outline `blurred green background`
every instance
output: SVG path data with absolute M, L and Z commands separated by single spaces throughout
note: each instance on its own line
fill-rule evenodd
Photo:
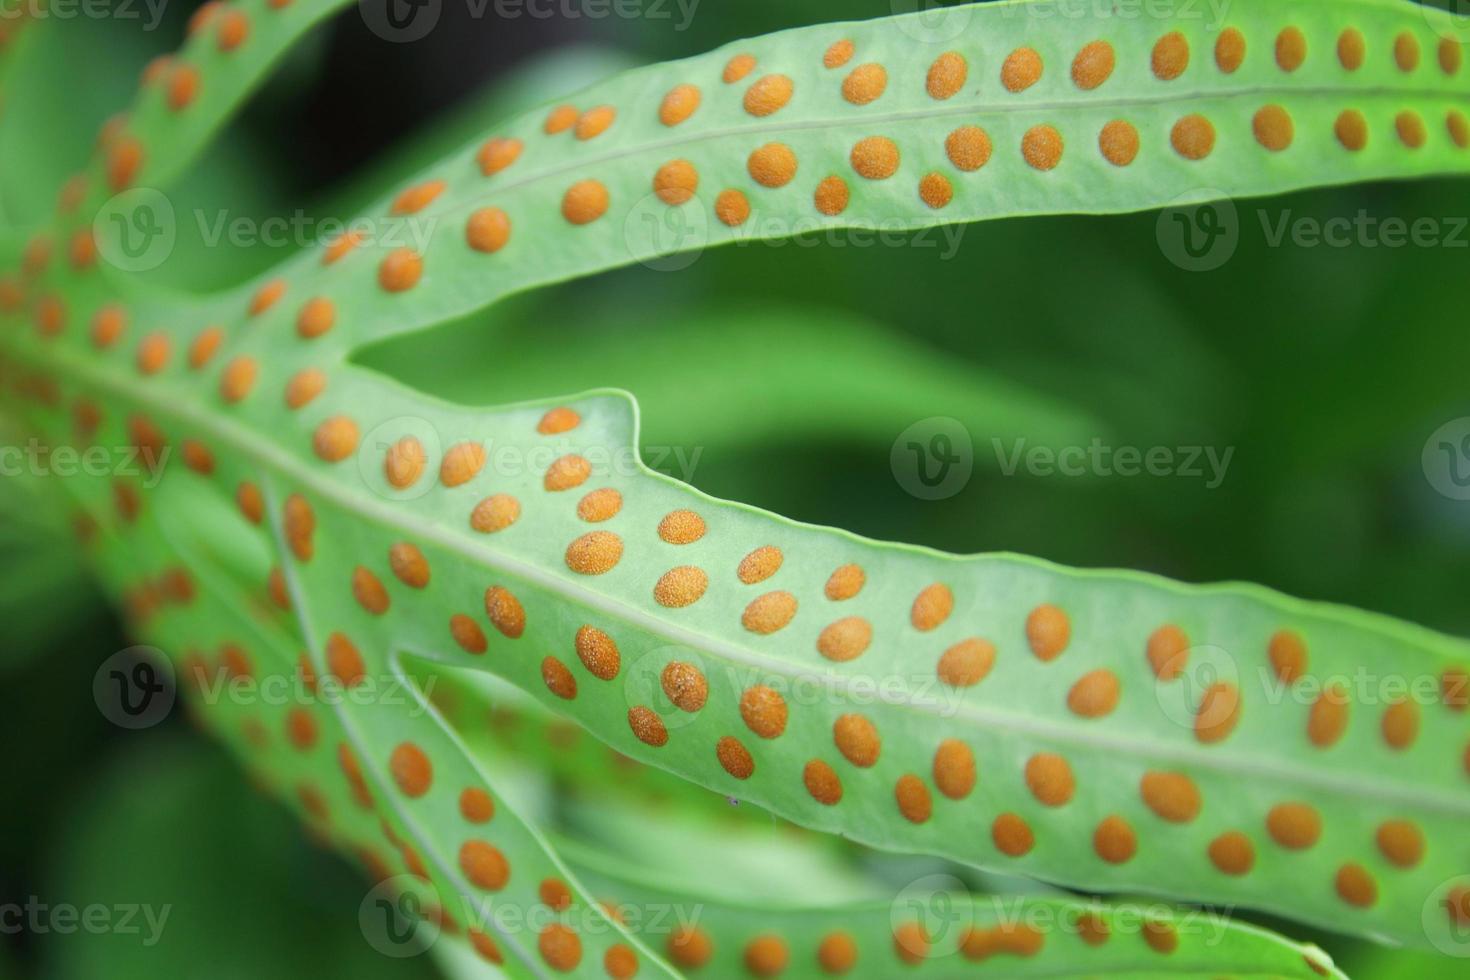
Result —
M 519 298 L 494 311 L 362 355 L 375 368 L 464 403 L 494 403 L 612 384 L 633 390 L 644 406 L 644 446 L 678 448 L 695 467 L 662 466 L 705 490 L 803 519 L 958 552 L 1014 550 L 1074 565 L 1138 567 L 1188 581 L 1250 580 L 1296 595 L 1374 609 L 1460 635 L 1470 632 L 1470 506 L 1437 492 L 1420 457 L 1441 424 L 1470 414 L 1470 332 L 1463 326 L 1470 289 L 1470 181 L 1365 185 L 1234 204 L 1240 228 L 1234 255 L 1213 271 L 1185 272 L 1166 256 L 1153 214 L 998 221 L 906 237 L 879 248 L 840 234 L 819 242 L 743 245 L 709 252 L 678 272 L 636 267 Z M 91 702 L 91 672 L 128 639 L 88 586 L 65 535 L 26 487 L 4 487 L 0 602 L 9 630 L 1 663 L 0 741 L 8 750 L 0 817 L 0 901 L 171 903 L 163 941 L 146 949 L 135 935 L 0 935 L 0 977 L 398 977 L 434 975 L 431 963 L 380 958 L 358 934 L 355 911 L 366 886 L 355 870 L 308 842 L 288 812 L 254 792 L 225 755 L 178 717 L 142 734 L 111 728 Z M 495 17 L 446 0 L 439 27 L 420 43 L 393 45 L 374 38 L 351 8 L 295 51 L 175 198 L 188 205 L 245 218 L 292 212 L 341 217 L 434 157 L 486 131 L 498 116 L 631 64 L 693 54 L 738 37 L 824 21 L 890 14 L 889 0 L 686 0 L 639 19 L 583 16 L 576 0 L 540 7 L 556 17 Z M 27 54 L 50 82 L 4 104 L 0 149 L 25 138 L 34 166 L 18 170 L 0 153 L 0 210 L 18 222 L 42 214 L 149 58 L 177 44 L 191 5 L 168 3 L 157 27 L 119 15 L 53 23 Z M 1191 476 L 1007 476 L 998 465 L 994 437 L 1057 449 L 1096 438 L 1113 447 L 1206 447 L 1234 453 L 1218 488 Z M 971 437 L 975 472 L 960 492 L 936 502 L 910 496 L 889 460 L 894 439 L 911 424 L 937 415 L 957 418 Z M 1344 247 L 1273 244 L 1268 226 L 1359 217 L 1433 221 L 1438 245 L 1392 247 L 1372 234 Z M 227 286 L 286 258 L 283 248 L 187 248 L 158 274 L 187 289 Z M 1439 962 L 1283 925 L 1286 934 L 1319 940 L 1350 974 L 1369 978 L 1447 975 Z

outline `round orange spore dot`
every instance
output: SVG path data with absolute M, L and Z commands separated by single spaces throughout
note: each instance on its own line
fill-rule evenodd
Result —
M 140 372 L 146 375 L 156 374 L 166 366 L 171 352 L 171 344 L 167 335 L 160 330 L 143 337 L 137 350 L 137 365 Z
M 66 323 L 66 305 L 56 296 L 45 296 L 38 301 L 36 309 L 36 317 L 37 325 L 42 335 L 49 336 L 54 336 L 62 332 Z
M 857 595 L 865 583 L 865 574 L 862 568 L 855 564 L 847 564 L 835 569 L 824 586 L 824 593 L 828 599 L 835 601 L 844 601 Z
M 1090 672 L 1078 680 L 1069 691 L 1067 698 L 1068 707 L 1073 713 L 1085 718 L 1095 718 L 1107 716 L 1116 708 L 1120 695 L 1120 683 L 1116 674 L 1107 669 L 1099 669 Z
M 899 149 L 891 139 L 883 136 L 871 136 L 859 140 L 850 151 L 849 159 L 854 171 L 865 178 L 874 180 L 890 178 L 897 170 L 900 159 Z
M 708 682 L 699 669 L 693 665 L 682 661 L 670 661 L 661 672 L 660 681 L 662 689 L 670 702 L 683 711 L 693 713 L 703 708 L 708 696 Z
M 569 887 L 566 883 L 556 878 L 546 878 L 538 885 L 538 895 L 541 901 L 554 910 L 562 911 L 570 907 L 573 897 Z
M 875 63 L 866 63 L 856 67 L 847 75 L 842 84 L 841 91 L 845 100 L 856 105 L 866 105 L 878 99 L 886 89 L 887 81 L 887 71 L 882 65 Z
M 946 684 L 956 687 L 968 687 L 978 683 L 986 677 L 994 665 L 996 653 L 994 645 L 988 641 L 978 638 L 968 638 L 948 648 L 940 658 L 937 669 L 938 678 Z
M 399 216 L 417 213 L 432 203 L 446 188 L 444 180 L 434 179 L 412 186 L 399 193 L 391 204 L 390 213 Z
M 291 494 L 283 505 L 285 533 L 294 555 L 301 561 L 308 561 L 314 553 L 313 536 L 316 524 L 314 512 L 309 503 L 299 494 Z
M 523 634 L 526 622 L 524 609 L 516 596 L 503 586 L 492 586 L 485 591 L 484 604 L 487 616 L 499 632 L 511 639 L 517 639 Z
M 1375 904 L 1377 899 L 1377 884 L 1370 872 L 1357 863 L 1350 863 L 1342 866 L 1335 875 L 1334 884 L 1337 893 L 1346 903 L 1359 908 L 1366 908 Z
M 121 135 L 107 148 L 107 177 L 110 188 L 115 191 L 120 191 L 130 187 L 145 159 L 145 154 L 142 144 L 137 138 L 130 135 Z
M 967 125 L 953 130 L 946 138 L 945 144 L 946 154 L 951 162 L 957 169 L 968 172 L 973 172 L 984 166 L 991 156 L 992 148 L 991 140 L 985 130 L 977 126 Z
M 1282 107 L 1274 104 L 1263 107 L 1253 115 L 1252 126 L 1254 136 L 1261 145 L 1272 152 L 1280 152 L 1290 146 L 1294 136 L 1294 127 L 1291 115 Z
M 1447 75 L 1453 76 L 1459 71 L 1462 61 L 1461 45 L 1451 38 L 1442 38 L 1439 43 L 1437 51 L 1438 61 L 1442 71 Z
M 389 609 L 390 598 L 381 580 L 364 566 L 359 565 L 354 570 L 351 582 L 353 595 L 361 607 L 372 615 L 382 615 Z
M 872 638 L 872 627 L 868 620 L 862 617 L 852 616 L 840 619 L 824 627 L 817 639 L 816 646 L 823 657 L 836 662 L 845 662 L 860 656 L 870 645 Z
M 1418 41 L 1411 33 L 1404 31 L 1395 36 L 1393 47 L 1393 54 L 1395 63 L 1399 70 L 1406 73 L 1411 72 L 1417 68 L 1420 60 L 1420 49 Z
M 1223 873 L 1235 876 L 1246 874 L 1253 868 L 1255 858 L 1254 847 L 1248 837 L 1239 831 L 1230 830 L 1213 839 L 1207 848 L 1207 854 L 1214 866 Z
M 793 93 L 793 82 L 788 76 L 781 74 L 772 74 L 761 77 L 746 90 L 743 100 L 744 110 L 752 116 L 765 117 L 774 114 L 788 103 Z
M 653 593 L 656 602 L 667 608 L 681 608 L 692 604 L 702 597 L 708 587 L 708 577 L 704 570 L 695 566 L 678 566 L 664 573 L 654 586 Z
M 1116 166 L 1127 166 L 1136 158 L 1139 148 L 1139 138 L 1136 128 L 1126 120 L 1114 119 L 1105 124 L 1099 134 L 1098 144 L 1100 152 L 1107 161 Z
M 927 787 L 917 775 L 906 773 L 899 778 L 895 785 L 895 797 L 900 813 L 910 822 L 920 824 L 926 822 L 932 814 L 932 799 Z
M 614 488 L 599 488 L 588 493 L 577 504 L 577 515 L 583 520 L 589 522 L 601 522 L 612 518 L 620 511 L 622 504 L 622 494 Z
M 495 941 L 487 934 L 477 929 L 468 929 L 468 936 L 471 943 L 477 954 L 487 961 L 498 965 L 504 963 L 504 957 Z M 267 0 L 274 5 L 281 2 L 289 2 L 289 0 Z
M 659 117 L 662 124 L 670 127 L 678 125 L 692 116 L 701 104 L 701 93 L 699 88 L 691 84 L 680 84 L 671 89 L 664 97 L 659 107 Z
M 848 713 L 838 717 L 833 726 L 834 743 L 843 756 L 854 765 L 864 768 L 870 767 L 877 762 L 881 749 L 881 740 L 877 729 L 869 719 L 858 713 Z
M 1422 833 L 1415 824 L 1407 820 L 1389 820 L 1380 825 L 1376 831 L 1375 840 L 1380 851 L 1391 863 L 1402 868 L 1408 868 L 1417 865 L 1422 858 L 1424 850 L 1424 841 Z
M 958 800 L 967 797 L 976 783 L 976 765 L 972 751 L 966 744 L 956 739 L 945 739 L 938 745 L 933 760 L 933 775 L 936 787 L 948 798 Z
M 1183 823 L 1191 821 L 1199 814 L 1202 804 L 1198 789 L 1192 780 L 1182 773 L 1150 771 L 1144 774 L 1140 782 L 1140 793 L 1146 805 L 1161 818 L 1170 822 Z
M 358 246 L 361 242 L 361 235 L 355 231 L 344 231 L 326 244 L 321 261 L 323 265 L 331 265 L 338 261 Z
M 1413 700 L 1401 699 L 1389 705 L 1382 714 L 1381 729 L 1383 738 L 1388 747 L 1396 751 L 1402 751 L 1412 746 L 1419 732 L 1419 706 Z
M 1309 741 L 1318 748 L 1328 748 L 1337 742 L 1345 731 L 1349 720 L 1348 694 L 1340 684 L 1333 683 L 1324 687 L 1309 711 L 1307 730 Z
M 848 62 L 855 52 L 855 44 L 849 39 L 841 39 L 831 44 L 823 54 L 823 66 L 829 69 L 840 67 Z
M 1083 46 L 1073 60 L 1071 68 L 1071 77 L 1077 87 L 1084 90 L 1094 90 L 1110 78 L 1115 66 L 1115 53 L 1111 44 L 1104 40 L 1095 40 Z
M 1156 78 L 1165 81 L 1174 80 L 1181 76 L 1187 68 L 1190 56 L 1189 44 L 1181 32 L 1176 31 L 1165 34 L 1157 41 L 1151 52 L 1151 69 Z
M 486 460 L 486 448 L 481 442 L 465 441 L 452 446 L 445 454 L 441 462 L 439 475 L 442 483 L 447 487 L 459 486 L 473 479 L 483 467 Z
M 565 561 L 568 567 L 579 574 L 588 575 L 597 575 L 605 573 L 617 565 L 623 555 L 623 541 L 616 533 L 598 530 L 582 535 L 573 541 L 566 550 Z
M 942 583 L 934 583 L 921 590 L 912 603 L 910 611 L 910 621 L 912 626 L 919 631 L 928 632 L 943 624 L 954 610 L 954 596 L 949 587 Z
M 930 940 L 924 925 L 918 922 L 907 922 L 895 928 L 893 932 L 893 950 L 899 960 L 909 965 L 916 965 L 923 962 L 928 955 L 930 947 Z
M 1356 71 L 1363 64 L 1365 56 L 1365 42 L 1362 34 L 1357 28 L 1349 27 L 1341 32 L 1338 38 L 1336 46 L 1337 54 L 1341 66 L 1348 71 Z
M 844 931 L 835 931 L 825 935 L 819 944 L 817 952 L 818 964 L 823 971 L 833 975 L 846 973 L 855 966 L 858 958 L 858 950 L 856 941 L 851 934 Z
M 299 751 L 309 751 L 317 742 L 319 731 L 318 726 L 313 716 L 305 708 L 295 707 L 288 712 L 286 719 L 286 732 L 288 740 Z
M 1141 929 L 1145 940 L 1149 947 L 1158 953 L 1166 955 L 1172 953 L 1177 949 L 1179 940 L 1177 929 L 1173 924 L 1159 921 L 1145 920 Z
M 661 747 L 667 744 L 669 736 L 666 726 L 658 714 L 648 707 L 639 705 L 632 708 L 628 711 L 627 717 L 630 728 L 638 740 L 652 747 Z
M 843 793 L 842 783 L 834 769 L 827 763 L 817 758 L 808 761 L 804 767 L 802 776 L 805 787 L 814 800 L 826 806 L 836 805 L 841 800 Z
M 579 140 L 590 140 L 600 135 L 611 127 L 616 117 L 616 111 L 612 106 L 602 105 L 588 110 L 580 115 L 574 127 L 574 136 Z
M 1446 117 L 1446 126 L 1452 142 L 1458 147 L 1462 149 L 1470 147 L 1470 122 L 1464 114 L 1457 110 L 1449 110 Z
M 751 55 L 742 53 L 731 58 L 727 63 L 722 72 L 722 79 L 725 83 L 730 84 L 739 81 L 748 75 L 755 67 L 757 63 L 756 59 Z
M 494 494 L 480 501 L 471 513 L 470 524 L 473 529 L 482 533 L 495 533 L 501 531 L 515 523 L 520 516 L 521 508 L 518 499 L 509 494 Z
M 579 117 L 579 113 L 574 106 L 564 104 L 554 108 L 548 113 L 543 125 L 544 132 L 548 134 L 556 134 L 571 128 L 575 125 Z
M 70 239 L 68 251 L 69 260 L 74 268 L 80 270 L 90 267 L 96 259 L 96 245 L 91 228 L 84 228 L 76 231 Z
M 670 959 L 679 966 L 691 969 L 699 968 L 709 962 L 713 955 L 714 945 L 706 932 L 698 927 L 690 925 L 677 925 L 670 934 L 666 948 Z
M 617 676 L 620 668 L 620 652 L 615 642 L 608 634 L 589 625 L 582 625 L 575 636 L 574 645 L 579 658 L 588 671 L 594 676 L 604 681 L 611 680 Z
M 1120 816 L 1115 814 L 1107 817 L 1099 823 L 1094 833 L 1093 842 L 1094 849 L 1098 856 L 1108 863 L 1119 864 L 1127 862 L 1135 855 L 1137 847 L 1136 835 L 1130 824 Z
M 1306 58 L 1307 52 L 1306 40 L 1301 30 L 1294 26 L 1288 26 L 1279 33 L 1275 42 L 1275 60 L 1282 71 L 1291 72 L 1299 68 Z
M 776 691 L 764 684 L 750 687 L 742 694 L 739 705 L 741 716 L 748 728 L 761 738 L 769 739 L 779 737 L 784 731 L 787 723 L 788 709 L 784 698 Z
M 264 513 L 264 502 L 262 493 L 256 484 L 248 482 L 243 482 L 237 487 L 236 502 L 242 513 L 250 523 L 258 525 L 262 520 Z
M 1070 638 L 1070 622 L 1065 612 L 1053 605 L 1043 604 L 1034 608 L 1028 616 L 1025 627 L 1028 643 L 1036 657 L 1044 662 L 1052 660 L 1065 650 Z
M 737 568 L 737 577 L 744 584 L 756 584 L 775 574 L 781 567 L 784 557 L 780 549 L 774 546 L 766 545 L 753 550 L 743 557 Z
M 930 209 L 940 209 L 946 206 L 953 198 L 953 188 L 947 177 L 937 172 L 932 172 L 922 177 L 919 183 L 919 196 Z
M 664 164 L 656 171 L 653 182 L 654 193 L 665 203 L 671 205 L 681 205 L 693 198 L 698 186 L 698 171 L 688 160 L 679 159 Z
M 992 824 L 992 839 L 997 849 L 1006 856 L 1019 857 L 1029 852 L 1034 845 L 1034 835 L 1028 824 L 1019 815 L 1007 812 L 999 815 Z
M 1246 50 L 1246 41 L 1241 31 L 1230 26 L 1220 33 L 1216 41 L 1214 52 L 1217 67 L 1223 74 L 1233 74 L 1242 64 Z
M 320 459 L 329 462 L 340 462 L 350 456 L 356 449 L 359 439 L 358 425 L 351 419 L 345 416 L 333 416 L 323 421 L 317 428 L 313 436 L 313 450 Z
M 501 851 L 487 842 L 479 840 L 470 840 L 463 844 L 459 852 L 459 864 L 461 869 L 472 884 L 484 890 L 497 891 L 505 887 L 508 882 L 511 872 L 510 865 Z
M 287 289 L 287 283 L 281 279 L 275 279 L 265 283 L 253 294 L 248 307 L 248 313 L 252 316 L 259 316 L 274 306 L 284 295 Z
M 186 465 L 194 472 L 207 476 L 212 474 L 215 468 L 215 459 L 213 454 L 206 446 L 194 440 L 185 440 L 181 445 L 181 451 Z
M 1423 146 L 1427 136 L 1426 128 L 1421 117 L 1415 112 L 1411 110 L 1406 110 L 1397 114 L 1395 118 L 1395 130 L 1401 142 L 1408 148 L 1417 149 Z
M 715 212 L 718 219 L 724 224 L 731 227 L 739 226 L 747 220 L 750 214 L 750 205 L 744 193 L 736 189 L 725 189 L 718 195 L 715 204 Z
M 791 181 L 795 175 L 798 166 L 795 154 L 789 147 L 781 143 L 768 143 L 751 152 L 747 161 L 747 170 L 753 180 L 764 187 L 775 188 L 783 186 Z
M 199 71 L 191 65 L 179 64 L 173 68 L 168 77 L 166 92 L 167 103 L 172 110 L 179 111 L 190 105 L 197 96 L 201 81 Z
M 1189 160 L 1200 160 L 1207 156 L 1213 149 L 1215 141 L 1215 130 L 1213 124 L 1203 116 L 1198 114 L 1189 114 L 1178 120 L 1171 129 L 1170 138 L 1171 144 L 1180 155 Z
M 543 477 L 543 488 L 551 492 L 558 492 L 573 488 L 585 482 L 591 476 L 591 464 L 586 458 L 576 454 L 569 454 L 558 458 L 549 466 Z
M 433 777 L 432 765 L 426 754 L 418 746 L 411 742 L 404 742 L 396 746 L 390 755 L 389 764 L 390 773 L 395 783 L 407 797 L 416 798 L 424 796 L 431 788 Z
M 751 601 L 742 613 L 741 622 L 746 629 L 757 634 L 766 635 L 776 632 L 788 625 L 797 612 L 798 603 L 794 595 L 789 592 L 779 590 L 764 594 Z
M 519 138 L 492 137 L 481 146 L 476 155 L 476 161 L 483 175 L 490 176 L 507 168 L 517 160 L 525 146 Z
M 1064 147 L 1061 135 L 1054 127 L 1047 125 L 1038 125 L 1027 130 L 1022 139 L 1022 155 L 1028 165 L 1037 170 L 1048 171 L 1056 167 L 1060 161 Z
M 423 271 L 423 261 L 420 255 L 411 249 L 404 247 L 390 252 L 380 263 L 378 271 L 378 282 L 381 288 L 389 292 L 401 292 L 409 289 L 416 285 L 420 279 Z
M 430 569 L 428 563 L 421 550 L 416 546 L 407 542 L 398 542 L 389 549 L 389 565 L 394 575 L 405 585 L 417 589 L 426 587 L 430 579 Z
M 719 739 L 716 746 L 716 756 L 723 769 L 734 778 L 744 780 L 753 774 L 755 766 L 753 758 L 748 750 L 739 740 L 731 736 L 724 736 Z
M 1004 61 L 1001 68 L 1001 82 L 1008 91 L 1015 93 L 1021 92 L 1035 84 L 1041 77 L 1043 70 L 1043 63 L 1039 54 L 1031 47 L 1020 47 L 1011 52 Z
M 937 100 L 947 100 L 962 90 L 967 80 L 968 68 L 966 59 L 958 52 L 948 51 L 938 56 L 929 68 L 926 78 L 926 90 L 931 97 Z
M 569 668 L 556 657 L 548 656 L 542 659 L 540 667 L 542 679 L 548 690 L 555 696 L 564 700 L 574 700 L 577 693 L 577 683 Z
M 449 627 L 451 636 L 457 645 L 467 653 L 477 655 L 485 653 L 488 648 L 488 641 L 482 629 L 473 619 L 463 613 L 456 613 L 450 616 Z
M 1452 923 L 1457 927 L 1470 925 L 1470 888 L 1462 886 L 1457 886 L 1450 889 L 1441 901 Z
M 686 509 L 678 509 L 664 516 L 660 522 L 657 531 L 660 538 L 670 544 L 682 545 L 692 543 L 703 537 L 706 532 L 705 522 L 696 512 Z
M 850 193 L 846 182 L 838 176 L 832 175 L 823 179 L 818 185 L 813 195 L 814 205 L 819 212 L 828 216 L 835 216 L 842 213 L 849 204 Z
M 1290 630 L 1280 630 L 1273 634 L 1268 643 L 1268 658 L 1277 677 L 1282 683 L 1291 684 L 1304 675 L 1308 664 L 1308 654 L 1305 642 L 1298 632 Z
M 609 204 L 609 196 L 606 186 L 597 180 L 587 179 L 573 184 L 564 194 L 561 207 L 562 216 L 569 222 L 575 225 L 585 225 L 601 217 L 607 211 Z
M 486 207 L 475 210 L 466 221 L 465 234 L 467 244 L 474 250 L 489 254 L 499 251 L 508 242 L 511 232 L 511 224 L 508 216 L 502 209 L 494 207 Z
M 331 330 L 335 322 L 335 307 L 331 300 L 318 296 L 310 299 L 302 306 L 298 314 L 296 324 L 297 334 L 306 340 L 321 336 Z
M 1312 847 L 1320 837 L 1322 822 L 1319 812 L 1308 804 L 1297 802 L 1287 802 L 1275 806 L 1267 813 L 1266 826 L 1269 834 L 1280 846 L 1294 850 L 1302 850 Z
M 299 409 L 312 401 L 327 387 L 327 376 L 318 368 L 307 368 L 298 372 L 289 379 L 284 392 L 284 400 L 289 409 Z
M 536 429 L 538 433 L 545 435 L 558 434 L 569 431 L 580 424 L 581 417 L 575 410 L 565 406 L 558 406 L 547 411 L 538 422 Z
M 220 391 L 222 398 L 227 402 L 236 403 L 244 399 L 252 390 L 259 371 L 259 364 L 254 358 L 239 356 L 232 359 L 221 374 Z
M 1334 133 L 1341 144 L 1350 151 L 1359 151 L 1366 146 L 1368 136 L 1366 120 L 1360 111 L 1349 109 L 1339 114 L 1334 124 Z
M 1239 691 L 1234 685 L 1227 682 L 1216 682 L 1205 689 L 1197 708 L 1195 722 L 1195 733 L 1198 741 L 1208 744 L 1223 740 L 1233 731 L 1239 719 L 1241 708 Z
M 1073 798 L 1076 785 L 1075 777 L 1070 766 L 1062 756 L 1051 753 L 1037 753 L 1027 761 L 1024 774 L 1026 784 L 1033 796 L 1045 806 L 1054 807 L 1065 805 Z
M 94 345 L 100 349 L 105 349 L 115 344 L 125 330 L 127 323 L 127 315 L 121 307 L 116 305 L 107 305 L 98 310 L 92 321 L 91 337 Z

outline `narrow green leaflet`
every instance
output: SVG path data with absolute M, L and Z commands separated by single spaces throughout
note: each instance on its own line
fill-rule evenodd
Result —
M 1316 184 L 1464 170 L 1466 75 L 1444 17 L 1407 3 L 1236 2 L 1221 32 L 1193 19 L 1044 18 L 1040 3 L 957 8 L 949 33 L 915 17 L 803 29 L 617 77 L 568 102 L 519 119 L 409 184 L 355 236 L 332 240 L 240 293 L 195 299 L 151 296 L 85 251 L 88 222 L 68 217 L 0 285 L 5 387 L 51 444 L 138 448 L 158 467 L 115 466 L 106 477 L 62 481 L 105 581 L 147 637 L 194 667 L 281 672 L 303 648 L 310 674 L 350 690 L 398 680 L 414 658 L 496 674 L 577 721 L 619 751 L 813 829 L 1070 886 L 1263 909 L 1330 928 L 1418 946 L 1445 939 L 1470 916 L 1464 825 L 1470 810 L 1470 648 L 1462 641 L 1352 610 L 1300 602 L 1248 585 L 1193 587 L 1128 572 L 1080 572 L 1013 555 L 954 557 L 793 522 L 702 494 L 642 466 L 634 404 L 611 389 L 485 409 L 450 405 L 349 362 L 365 342 L 444 321 L 537 285 L 664 253 L 830 225 L 917 226 L 1008 214 L 1143 209 L 1201 193 L 1257 194 Z M 607 923 L 530 825 L 499 804 L 488 823 L 467 819 L 461 793 L 494 786 L 437 716 L 376 694 L 309 710 L 332 733 L 304 755 L 278 747 L 260 765 L 277 780 L 348 780 L 327 742 L 346 743 L 374 802 L 349 828 L 319 817 L 347 808 L 296 790 L 322 832 L 356 848 L 381 818 L 443 892 L 529 909 L 553 876 L 570 892 L 569 919 L 534 932 L 496 927 L 496 948 L 526 971 L 598 972 L 615 944 L 656 970 L 656 953 Z M 175 133 L 145 91 L 129 125 L 144 161 L 188 155 L 244 91 L 242 80 Z M 227 731 L 282 730 L 277 705 L 222 708 Z M 1094 969 L 1132 969 L 1134 951 L 1106 945 Z M 1282 970 L 1244 939 L 1239 972 Z M 1196 949 L 1183 941 L 1169 955 L 1192 971 Z M 417 867 L 403 852 L 382 870 Z

